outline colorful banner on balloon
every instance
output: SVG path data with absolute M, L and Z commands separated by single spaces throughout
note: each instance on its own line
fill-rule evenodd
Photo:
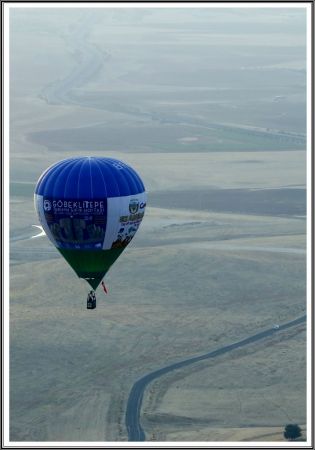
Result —
M 107 199 L 108 215 L 108 231 L 105 236 L 103 247 L 104 249 L 125 247 L 130 242 L 137 231 L 144 215 L 146 204 L 146 193 L 144 192 L 136 196 L 114 197 Z
M 50 239 L 58 248 L 69 249 L 100 249 L 122 248 L 129 244 L 136 232 L 143 218 L 146 204 L 146 192 L 135 195 L 107 198 L 103 199 L 66 199 L 46 197 L 39 195 L 35 196 L 36 207 L 43 228 Z

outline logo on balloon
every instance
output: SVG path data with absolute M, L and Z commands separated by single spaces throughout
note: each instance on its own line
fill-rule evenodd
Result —
M 117 161 L 118 162 L 112 162 L 111 165 L 117 169 L 121 170 L 121 169 L 125 168 L 124 167 L 122 163 Z
M 139 201 L 137 199 L 134 199 L 130 200 L 129 206 L 129 210 L 131 214 L 134 214 L 138 212 L 139 206 Z
M 50 211 L 52 208 L 51 202 L 48 200 L 44 200 L 44 204 L 43 207 L 44 205 L 44 210 L 46 211 Z

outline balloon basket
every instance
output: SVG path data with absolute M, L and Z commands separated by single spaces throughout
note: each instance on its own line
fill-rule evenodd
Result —
M 87 309 L 95 309 L 96 307 L 96 298 L 92 299 L 88 299 L 87 302 Z

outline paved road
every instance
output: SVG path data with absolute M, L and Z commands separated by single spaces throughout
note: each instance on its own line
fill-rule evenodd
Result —
M 125 419 L 128 435 L 128 441 L 145 441 L 145 434 L 140 422 L 140 415 L 142 402 L 144 391 L 148 384 L 160 376 L 172 371 L 209 358 L 214 358 L 228 352 L 255 342 L 273 335 L 282 331 L 300 324 L 306 321 L 306 314 L 296 319 L 281 325 L 277 328 L 271 328 L 234 343 L 225 346 L 205 354 L 187 359 L 161 368 L 146 375 L 139 379 L 133 386 L 130 392 L 128 400 Z

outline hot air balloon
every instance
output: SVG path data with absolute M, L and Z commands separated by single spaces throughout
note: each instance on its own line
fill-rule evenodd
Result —
M 35 206 L 40 222 L 47 236 L 70 265 L 79 277 L 85 279 L 95 291 L 111 266 L 130 242 L 138 229 L 144 215 L 146 204 L 146 195 L 144 185 L 136 171 L 126 164 L 118 160 L 104 157 L 76 157 L 60 161 L 50 167 L 42 174 L 37 183 L 34 196 Z

